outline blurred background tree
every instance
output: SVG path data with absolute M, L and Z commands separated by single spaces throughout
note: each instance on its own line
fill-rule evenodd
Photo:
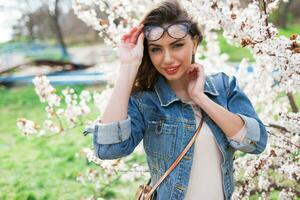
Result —
M 273 11 L 270 16 L 269 20 L 276 25 L 276 27 L 282 28 L 286 28 L 290 25 L 299 24 L 300 20 L 300 14 L 299 10 L 300 6 L 300 1 L 294 0 L 280 0 L 279 6 L 277 10 Z M 241 0 L 242 5 L 245 6 L 249 4 L 253 0 Z
M 22 15 L 16 22 L 13 27 L 13 39 L 17 40 L 26 38 L 26 40 L 32 40 L 36 39 L 41 40 L 49 40 L 54 39 L 63 46 L 77 43 L 88 42 L 103 42 L 95 30 L 89 27 L 75 16 L 72 9 L 71 0 L 44 0 L 40 1 L 32 0 L 28 0 L 15 4 L 19 6 L 12 9 L 18 9 Z M 281 28 L 286 28 L 292 25 L 300 23 L 300 14 L 299 10 L 300 6 L 300 1 L 291 0 L 287 1 L 281 0 L 278 9 L 270 15 L 270 21 Z M 0 10 L 8 10 L 13 8 L 4 4 L 0 6 Z M 242 0 L 241 3 L 246 6 L 246 5 L 253 0 Z M 97 14 L 106 18 L 106 15 L 97 10 Z
M 26 38 L 26 40 L 48 40 L 52 41 L 55 39 L 60 45 L 64 46 L 77 43 L 88 42 L 97 42 L 101 41 L 100 38 L 95 30 L 89 27 L 75 16 L 72 9 L 71 4 L 71 0 L 40 1 L 38 7 L 35 0 L 27 0 L 20 4 L 18 9 L 22 13 L 22 17 L 18 19 L 13 27 L 13 39 L 18 40 Z M 10 9 L 4 6 L 3 9 Z

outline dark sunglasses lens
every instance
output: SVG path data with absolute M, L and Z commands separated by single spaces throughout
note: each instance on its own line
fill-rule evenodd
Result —
M 144 28 L 144 32 L 145 36 L 147 39 L 153 41 L 151 40 L 156 40 L 160 38 L 164 31 L 162 27 L 156 26 L 148 26 Z
M 178 39 L 182 38 L 187 35 L 188 31 L 189 31 L 189 27 L 188 24 L 183 23 L 181 24 L 176 24 L 172 25 L 168 28 L 168 32 L 171 37 Z

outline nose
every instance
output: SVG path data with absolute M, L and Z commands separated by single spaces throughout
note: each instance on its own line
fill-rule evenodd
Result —
M 168 50 L 166 50 L 164 56 L 164 61 L 165 65 L 167 65 L 172 64 L 174 59 L 173 58 L 172 53 Z

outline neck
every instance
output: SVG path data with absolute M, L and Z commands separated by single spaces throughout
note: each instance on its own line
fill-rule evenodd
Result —
M 191 99 L 188 94 L 188 85 L 189 81 L 187 76 L 182 76 L 182 78 L 178 80 L 169 80 L 168 83 L 173 91 L 174 91 L 176 95 L 180 98 L 184 100 L 189 100 Z

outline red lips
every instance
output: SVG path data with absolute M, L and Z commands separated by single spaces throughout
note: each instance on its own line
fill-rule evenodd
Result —
M 166 73 L 170 75 L 174 74 L 178 71 L 179 67 L 180 66 L 167 66 L 169 67 L 165 67 L 164 69 L 166 72 Z

